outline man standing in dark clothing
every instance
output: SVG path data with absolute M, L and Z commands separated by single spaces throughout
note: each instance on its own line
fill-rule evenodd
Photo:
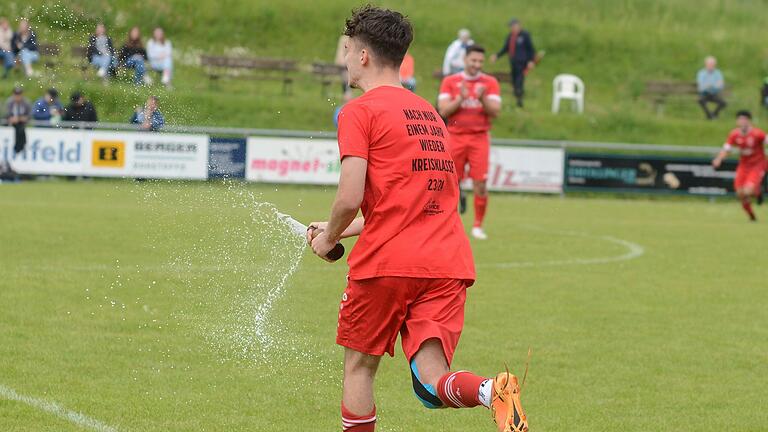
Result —
M 26 145 L 26 125 L 30 118 L 32 111 L 31 106 L 27 100 L 23 95 L 23 90 L 20 86 L 13 89 L 13 95 L 6 101 L 6 119 L 9 125 L 14 128 L 15 138 L 14 152 L 18 154 L 23 151 Z
M 514 18 L 509 21 L 510 32 L 507 36 L 501 49 L 490 58 L 493 63 L 500 57 L 504 55 L 508 56 L 510 62 L 511 72 L 511 82 L 514 89 L 514 94 L 519 107 L 523 107 L 524 83 L 525 75 L 527 71 L 535 67 L 535 51 L 530 34 L 525 30 L 523 30 L 519 20 Z

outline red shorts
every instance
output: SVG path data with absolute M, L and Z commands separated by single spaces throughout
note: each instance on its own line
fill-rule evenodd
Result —
M 487 180 L 489 167 L 490 147 L 490 136 L 486 131 L 481 133 L 465 134 L 449 134 L 449 144 L 459 179 L 464 179 L 467 175 L 465 170 L 467 162 L 470 166 L 468 177 L 474 180 L 482 181 Z
M 356 351 L 377 356 L 386 353 L 394 357 L 394 348 L 398 332 L 401 336 L 402 348 L 409 362 L 425 340 L 436 338 L 441 341 L 449 366 L 463 328 L 467 281 L 454 279 L 430 279 L 399 277 L 380 277 L 361 280 L 349 280 L 341 301 L 337 333 L 338 344 Z
M 765 167 L 761 165 L 752 167 L 746 166 L 740 164 L 737 168 L 734 184 L 735 189 L 740 189 L 750 187 L 757 191 L 761 185 L 765 174 Z

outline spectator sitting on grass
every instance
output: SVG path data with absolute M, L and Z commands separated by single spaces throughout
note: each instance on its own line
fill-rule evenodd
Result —
M 98 23 L 94 34 L 90 36 L 86 53 L 89 63 L 98 68 L 97 75 L 102 78 L 106 78 L 109 72 L 116 67 L 117 60 L 115 56 L 114 46 L 111 38 L 106 33 L 106 29 L 103 23 Z
M 147 53 L 141 41 L 140 29 L 134 26 L 129 32 L 127 41 L 120 50 L 119 55 L 119 62 L 123 67 L 134 70 L 134 85 L 150 84 L 148 79 L 145 75 Z
M 59 100 L 58 95 L 58 91 L 54 88 L 49 88 L 42 97 L 35 101 L 33 108 L 32 116 L 34 120 L 43 121 L 49 121 L 52 123 L 57 123 L 62 117 L 64 109 Z
M 466 48 L 474 44 L 474 42 L 471 38 L 471 32 L 467 29 L 460 29 L 458 32 L 458 38 L 451 43 L 447 49 L 444 58 L 442 70 L 443 77 L 463 71 L 465 64 L 464 58 L 466 53 Z
M 136 107 L 130 122 L 139 125 L 139 129 L 147 131 L 157 131 L 163 128 L 165 122 L 163 114 L 159 111 L 158 104 L 158 96 L 150 96 L 147 101 L 145 107 Z
M 75 122 L 97 122 L 98 120 L 95 108 L 91 102 L 85 99 L 83 95 L 78 90 L 70 96 L 71 103 L 65 108 L 63 120 Z
M 13 51 L 19 58 L 24 68 L 27 77 L 33 76 L 34 72 L 32 65 L 37 62 L 40 58 L 36 36 L 34 32 L 30 29 L 29 23 L 25 18 L 19 21 L 19 27 L 18 32 L 14 34 L 13 43 Z
M 7 78 L 10 70 L 15 66 L 15 57 L 12 46 L 14 31 L 10 28 L 9 21 L 4 17 L 0 17 L 0 61 L 2 61 L 4 69 L 3 75 L 3 79 Z
M 407 52 L 404 57 L 400 67 L 400 80 L 402 85 L 407 89 L 415 93 L 416 86 L 415 69 L 415 63 L 414 59 L 411 54 Z
M 705 67 L 698 72 L 697 77 L 697 86 L 699 94 L 699 103 L 705 113 L 706 117 L 711 120 L 718 117 L 720 111 L 727 105 L 722 96 L 722 92 L 724 88 L 724 79 L 720 70 L 716 68 L 717 63 L 716 58 L 712 56 L 708 56 L 705 60 Z M 715 112 L 711 112 L 708 107 L 708 103 L 716 103 Z
M 173 64 L 172 57 L 172 46 L 170 40 L 166 40 L 163 28 L 157 27 L 153 33 L 153 37 L 147 42 L 147 52 L 150 65 L 153 70 L 161 73 L 161 83 L 166 86 L 170 87 Z
M 23 96 L 23 88 L 15 87 L 12 96 L 6 101 L 6 113 L 5 117 L 9 125 L 14 128 L 15 134 L 15 142 L 14 149 L 15 153 L 19 153 L 23 151 L 26 144 L 26 133 L 25 129 L 27 123 L 30 119 L 32 109 L 27 99 Z

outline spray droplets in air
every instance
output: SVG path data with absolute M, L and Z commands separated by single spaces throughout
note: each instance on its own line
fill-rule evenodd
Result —
M 155 226 L 149 240 L 154 246 L 171 244 L 166 251 L 170 273 L 180 280 L 171 296 L 182 298 L 183 305 L 173 315 L 172 320 L 188 323 L 197 330 L 222 359 L 274 365 L 281 360 L 310 357 L 308 342 L 299 337 L 301 333 L 294 322 L 285 319 L 291 312 L 289 302 L 284 301 L 293 275 L 299 267 L 306 241 L 296 235 L 287 224 L 278 218 L 275 206 L 268 203 L 242 183 L 231 182 L 194 185 L 155 181 L 139 185 L 141 203 L 159 224 Z M 169 239 L 170 232 L 179 238 Z

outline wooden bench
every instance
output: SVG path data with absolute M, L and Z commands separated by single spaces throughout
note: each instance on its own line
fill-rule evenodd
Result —
M 76 66 L 81 72 L 83 79 L 86 80 L 89 78 L 87 73 L 90 66 L 89 61 L 87 57 L 87 47 L 81 46 L 71 46 L 71 56 L 74 61 Z
M 341 84 L 342 79 L 342 74 L 347 69 L 343 66 L 337 65 L 333 63 L 313 62 L 311 71 L 314 76 L 320 80 L 321 84 L 321 96 L 326 97 L 328 93 L 328 87 L 335 82 Z
M 55 58 L 58 57 L 61 51 L 61 47 L 57 44 L 45 43 L 40 43 L 38 46 L 38 51 L 45 67 L 51 69 L 56 66 Z
M 654 103 L 654 107 L 658 115 L 663 115 L 665 105 L 668 99 L 675 98 L 692 98 L 697 99 L 699 94 L 698 87 L 696 82 L 680 81 L 648 81 L 645 85 L 644 95 L 649 98 Z M 722 96 L 726 97 L 730 96 L 730 90 L 727 86 L 722 92 Z
M 263 58 L 246 58 L 203 55 L 200 60 L 210 80 L 211 85 L 214 86 L 223 78 L 279 81 L 283 82 L 283 94 L 290 94 L 293 81 L 291 74 L 298 70 L 296 61 L 292 60 Z

